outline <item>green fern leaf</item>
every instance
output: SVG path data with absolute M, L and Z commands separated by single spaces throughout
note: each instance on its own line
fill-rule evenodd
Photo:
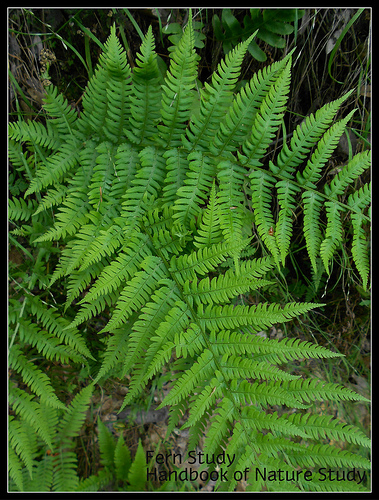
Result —
M 101 462 L 104 467 L 114 468 L 114 461 L 116 445 L 113 437 L 111 433 L 98 416 L 97 424 L 98 426 L 98 439 L 100 452 Z
M 331 127 L 323 136 L 319 142 L 316 150 L 307 164 L 303 172 L 297 172 L 297 179 L 299 183 L 312 189 L 316 188 L 315 184 L 319 179 L 321 175 L 321 170 L 338 144 L 338 142 L 349 121 L 354 113 L 354 109 L 351 113 Z
M 147 139 L 152 137 L 155 133 L 155 127 L 160 117 L 160 106 L 161 92 L 158 85 L 159 73 L 155 48 L 151 25 L 141 46 L 141 53 L 137 55 L 136 64 L 132 76 L 134 96 L 131 97 L 131 114 L 130 123 L 133 127 L 132 131 L 126 129 L 126 133 L 129 139 L 133 142 L 140 143 Z
M 32 472 L 34 463 L 32 449 L 32 443 L 28 434 L 29 428 L 24 424 L 10 416 L 8 420 L 8 436 L 11 449 L 13 449 L 15 454 L 19 455 L 22 461 L 25 465 L 32 479 Z M 19 462 L 14 455 L 12 458 L 12 464 L 13 474 L 20 485 L 23 482 L 20 477 L 18 472 L 20 467 Z
M 260 160 L 265 154 L 268 147 L 272 141 L 284 115 L 289 89 L 291 72 L 291 66 L 289 61 L 276 81 L 263 100 L 254 120 L 252 127 L 251 137 L 242 144 L 242 149 L 245 156 L 239 155 L 240 161 L 254 167 L 260 167 L 262 164 Z
M 116 30 L 114 25 L 111 29 L 111 34 L 105 45 L 105 52 L 101 55 L 98 68 L 95 72 L 94 78 L 90 81 L 83 97 L 83 111 L 78 125 L 83 130 L 89 129 L 100 137 L 104 136 L 112 142 L 117 142 L 120 138 L 123 132 L 123 128 L 126 124 L 130 113 L 131 79 L 131 74 L 129 65 L 125 53 L 122 49 L 121 45 L 116 36 Z
M 194 87 L 197 74 L 197 60 L 194 48 L 194 39 L 191 18 L 180 41 L 172 55 L 169 69 L 166 75 L 163 87 L 161 109 L 161 113 L 163 125 L 158 125 L 159 135 L 159 142 L 163 142 L 166 147 L 175 147 L 181 145 L 181 136 L 185 131 L 190 114 L 190 110 L 192 102 L 192 94 L 191 92 Z
M 342 103 L 352 94 L 353 89 L 340 98 L 325 105 L 314 114 L 310 114 L 294 131 L 293 135 L 290 142 L 290 147 L 285 143 L 276 160 L 276 165 L 270 161 L 270 170 L 276 175 L 282 175 L 286 177 L 291 177 L 295 168 L 303 162 L 307 154 L 313 146 L 321 137 L 331 123 Z
M 133 462 L 130 467 L 128 475 L 128 479 L 129 485 L 128 490 L 133 491 L 144 491 L 146 480 L 146 463 L 145 454 L 142 445 L 141 441 L 139 440 L 136 454 L 134 458 Z
M 46 96 L 44 99 L 44 108 L 48 114 L 53 119 L 49 122 L 52 126 L 57 136 L 65 134 L 73 135 L 73 130 L 76 128 L 75 123 L 78 116 L 76 110 L 71 106 L 68 103 L 58 92 L 57 88 L 53 86 L 49 86 L 46 90 Z
M 206 149 L 212 140 L 214 135 L 219 130 L 220 122 L 223 118 L 232 101 L 232 92 L 238 77 L 243 58 L 246 52 L 248 45 L 255 35 L 251 35 L 248 39 L 240 44 L 226 56 L 225 61 L 219 64 L 217 71 L 213 74 L 211 85 L 205 83 L 205 89 L 202 93 L 201 98 L 199 117 L 194 116 L 187 131 L 187 138 L 184 139 L 185 146 L 191 151 L 197 151 Z
M 114 452 L 114 461 L 116 473 L 116 478 L 120 481 L 124 481 L 128 474 L 130 469 L 131 463 L 131 457 L 129 448 L 126 446 L 122 435 L 120 435 L 117 442 Z
M 12 368 L 21 375 L 25 384 L 29 386 L 32 391 L 41 398 L 41 401 L 43 401 L 55 408 L 65 408 L 65 405 L 58 399 L 47 375 L 38 368 L 34 364 L 29 362 L 25 355 L 21 351 L 18 346 L 14 344 L 10 349 L 9 354 L 9 362 Z
M 216 156 L 221 156 L 227 151 L 236 152 L 241 144 L 245 144 L 249 136 L 258 112 L 264 98 L 281 73 L 281 71 L 291 57 L 292 52 L 286 56 L 283 60 L 266 67 L 254 74 L 252 79 L 243 87 L 236 97 L 229 109 L 224 122 L 221 122 L 219 130 L 210 147 L 212 154 Z
M 297 427 L 306 428 L 309 435 L 311 433 L 313 438 L 316 439 L 320 438 L 341 439 L 364 446 L 370 447 L 370 440 L 361 432 L 360 432 L 354 427 L 343 422 L 340 422 L 329 415 L 318 415 L 309 413 L 302 415 L 295 413 L 287 416 L 288 420 L 295 423 Z
M 351 213 L 351 217 L 353 229 L 353 234 L 352 253 L 357 267 L 363 281 L 363 286 L 366 290 L 368 280 L 369 270 L 368 241 L 367 243 L 366 234 L 362 226 L 365 221 L 365 218 L 362 211 L 369 204 L 371 196 L 370 189 L 370 184 L 365 184 L 364 186 L 354 193 L 349 196 L 348 201 L 349 206 L 358 211 Z
M 213 182 L 208 205 L 202 214 L 201 221 L 197 233 L 194 237 L 194 247 L 201 248 L 209 246 L 214 243 L 219 243 L 222 239 L 219 217 L 219 208 L 216 193 L 215 183 Z
M 199 205 L 206 199 L 207 193 L 211 186 L 216 173 L 216 168 L 213 162 L 206 156 L 199 152 L 194 152 L 188 155 L 188 160 L 190 160 L 189 166 L 184 183 L 178 190 L 176 203 L 175 207 L 177 211 L 175 215 L 179 222 L 188 226 L 190 220 L 199 215 L 200 211 Z
M 53 447 L 52 442 L 54 433 L 45 417 L 45 409 L 43 405 L 37 403 L 32 396 L 12 385 L 9 392 L 9 402 L 16 414 L 21 416 L 21 418 L 29 423 L 36 430 L 38 435 L 45 441 L 49 448 Z
M 318 254 L 318 251 L 322 241 L 322 235 L 320 227 L 320 214 L 323 200 L 321 196 L 313 191 L 305 191 L 302 195 L 304 203 L 304 232 L 308 253 L 314 272 L 317 272 L 316 258 Z

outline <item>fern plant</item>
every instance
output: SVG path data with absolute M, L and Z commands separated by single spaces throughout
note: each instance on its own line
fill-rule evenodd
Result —
M 367 470 L 371 465 L 366 458 L 322 441 L 331 438 L 368 447 L 370 441 L 360 430 L 326 416 L 307 412 L 313 401 L 366 400 L 361 396 L 340 385 L 291 374 L 283 366 L 288 361 L 310 358 L 338 358 L 341 354 L 299 339 L 268 340 L 256 334 L 262 330 L 300 316 L 323 304 L 307 303 L 262 303 L 246 305 L 243 295 L 271 284 L 265 275 L 280 271 L 290 250 L 296 207 L 303 206 L 303 231 L 311 264 L 316 271 L 320 256 L 327 272 L 343 237 L 342 214 L 350 213 L 352 233 L 352 257 L 366 289 L 369 275 L 368 243 L 365 228 L 369 220 L 370 185 L 355 189 L 355 180 L 370 166 L 369 152 L 358 153 L 329 184 L 321 184 L 322 173 L 353 113 L 335 122 L 337 112 L 350 93 L 326 105 L 303 122 L 273 160 L 266 161 L 266 153 L 283 120 L 290 86 L 292 54 L 257 73 L 235 96 L 234 90 L 245 54 L 253 35 L 229 52 L 201 93 L 199 113 L 192 113 L 196 90 L 197 62 L 191 18 L 174 52 L 162 87 L 151 27 L 147 32 L 132 72 L 113 27 L 95 72 L 83 97 L 83 109 L 79 117 L 54 87 L 48 87 L 45 105 L 47 126 L 19 121 L 10 125 L 10 154 L 14 165 L 33 174 L 24 200 L 11 199 L 10 216 L 22 220 L 36 219 L 52 212 L 54 221 L 33 241 L 37 245 L 60 241 L 60 259 L 49 282 L 66 285 L 65 311 L 75 309 L 77 315 L 57 334 L 80 356 L 91 356 L 82 343 L 86 322 L 109 312 L 109 320 L 98 333 L 106 346 L 94 384 L 116 375 L 130 381 L 123 408 L 139 396 L 150 382 L 166 367 L 172 372 L 172 388 L 160 406 L 170 406 L 168 434 L 186 417 L 183 426 L 191 429 L 188 449 L 194 451 L 205 434 L 203 450 L 210 458 L 224 452 L 234 459 L 225 477 L 219 474 L 215 489 L 234 490 L 243 470 L 251 490 L 284 488 L 279 479 L 257 476 L 255 468 L 291 471 L 309 469 L 313 474 L 312 482 L 300 474 L 284 484 L 290 489 L 321 490 L 363 490 L 362 484 L 324 479 L 321 468 Z M 33 372 L 29 389 L 46 404 L 54 405 L 36 386 Z M 254 259 L 252 246 L 257 237 L 263 243 L 266 253 Z M 13 366 L 21 367 L 21 354 L 13 342 Z M 18 464 L 28 460 L 17 444 L 13 445 Z M 272 412 L 273 405 L 289 407 L 289 413 Z M 33 327 L 29 327 L 31 341 L 38 345 Z M 326 231 L 321 226 L 321 214 L 326 213 Z M 29 424 L 38 432 L 36 420 L 29 416 Z M 209 466 L 208 472 L 218 474 L 216 464 Z M 349 189 L 347 202 L 340 198 Z M 278 207 L 276 215 L 272 208 L 274 200 Z
M 100 455 L 100 460 L 102 467 L 98 472 L 81 481 L 76 491 L 107 491 L 111 490 L 126 491 L 184 491 L 183 485 L 174 481 L 165 482 L 159 489 L 155 489 L 153 485 L 148 483 L 148 477 L 149 463 L 147 463 L 147 456 L 142 445 L 141 440 L 138 441 L 138 447 L 132 462 L 131 453 L 129 449 L 126 445 L 122 433 L 116 439 L 99 417 L 98 422 L 98 439 Z
M 42 398 L 38 400 L 30 394 L 12 384 L 9 391 L 9 401 L 15 413 L 9 417 L 9 468 L 11 480 L 10 485 L 11 491 L 75 491 L 79 486 L 80 481 L 77 471 L 77 456 L 75 452 L 75 440 L 83 424 L 93 388 L 92 382 L 77 393 L 73 400 L 67 407 L 61 403 L 51 402 Z

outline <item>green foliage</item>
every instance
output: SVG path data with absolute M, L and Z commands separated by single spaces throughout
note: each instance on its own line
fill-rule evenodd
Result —
M 14 491 L 54 491 L 58 492 L 67 491 L 75 491 L 79 485 L 79 478 L 77 472 L 77 457 L 74 450 L 75 442 L 73 438 L 77 436 L 83 424 L 86 412 L 93 389 L 93 384 L 89 384 L 78 393 L 67 407 L 61 404 L 58 408 L 48 400 L 34 397 L 25 391 L 11 385 L 9 392 L 11 406 L 17 417 L 10 416 L 9 421 L 9 471 L 11 479 L 10 489 Z
M 244 303 L 242 295 L 270 284 L 265 274 L 280 272 L 291 248 L 295 208 L 302 207 L 304 236 L 311 265 L 317 271 L 316 259 L 321 258 L 327 273 L 344 236 L 341 213 L 350 213 L 351 221 L 344 230 L 352 232 L 352 256 L 366 290 L 369 276 L 368 240 L 365 231 L 371 189 L 366 184 L 356 190 L 354 182 L 369 165 L 369 152 L 356 154 L 329 184 L 321 183 L 323 170 L 352 114 L 335 122 L 336 113 L 350 93 L 325 106 L 298 126 L 292 137 L 268 163 L 265 157 L 285 114 L 291 75 L 291 55 L 259 72 L 235 96 L 234 92 L 244 55 L 252 41 L 253 35 L 230 50 L 202 91 L 199 114 L 192 114 L 197 69 L 192 18 L 171 56 L 171 64 L 161 88 L 151 27 L 147 32 L 133 72 L 113 29 L 83 97 L 83 111 L 78 117 L 54 89 L 48 89 L 46 129 L 22 121 L 10 125 L 10 147 L 16 167 L 32 176 L 24 200 L 12 199 L 10 212 L 14 220 L 45 224 L 33 243 L 40 248 L 51 248 L 52 242 L 59 241 L 59 261 L 49 282 L 66 287 L 65 317 L 32 295 L 23 306 L 12 302 L 10 366 L 27 387 L 12 389 L 12 401 L 10 473 L 19 490 L 25 489 L 26 475 L 39 477 L 44 490 L 62 491 L 101 488 L 112 480 L 126 480 L 134 489 L 145 487 L 139 472 L 145 465 L 140 446 L 132 465 L 122 439 L 116 443 L 99 420 L 99 446 L 104 469 L 96 476 L 82 481 L 75 475 L 76 457 L 72 449 L 73 438 L 79 431 L 93 386 L 84 387 L 65 410 L 46 374 L 24 354 L 31 347 L 47 359 L 87 363 L 94 357 L 86 344 L 84 324 L 99 316 L 110 318 L 98 334 L 104 344 L 100 369 L 92 377 L 97 384 L 115 375 L 131 380 L 123 407 L 133 402 L 166 366 L 172 373 L 172 387 L 160 406 L 170 406 L 169 433 L 185 414 L 190 430 L 190 445 L 194 450 L 205 433 L 204 453 L 211 454 L 224 450 L 235 458 L 232 469 L 239 472 L 256 463 L 286 470 L 323 467 L 370 468 L 369 460 L 322 441 L 337 438 L 366 446 L 369 441 L 361 434 L 329 417 L 307 416 L 308 403 L 325 399 L 358 401 L 366 399 L 340 385 L 294 375 L 285 370 L 285 362 L 307 358 L 335 358 L 341 354 L 298 339 L 272 340 L 256 335 L 262 330 L 305 314 L 323 304 L 307 303 Z M 58 447 L 58 457 L 35 457 L 37 438 Z M 251 247 L 256 234 L 266 251 L 258 258 L 252 258 Z M 338 490 L 339 483 L 316 480 L 315 490 Z M 248 481 L 252 489 L 272 488 L 251 476 Z M 217 482 L 216 488 L 234 490 L 237 480 Z M 290 413 L 271 412 L 271 405 L 287 406 Z M 313 488 L 301 480 L 291 484 L 295 488 Z M 324 233 L 321 214 L 325 212 L 327 221 Z
M 134 491 L 143 491 L 146 481 L 146 465 L 145 455 L 140 441 L 133 463 L 132 461 L 130 451 L 125 444 L 122 434 L 118 437 L 117 443 L 109 430 L 99 418 L 98 421 L 98 440 L 102 467 L 99 472 L 81 481 L 77 491 L 96 491 L 107 490 L 110 484 L 114 483 L 119 491 L 123 491 L 127 490 Z
M 285 48 L 285 39 L 281 37 L 294 33 L 294 27 L 291 23 L 295 22 L 295 27 L 297 22 L 304 14 L 304 10 L 294 9 L 261 9 L 251 8 L 249 13 L 244 16 L 243 23 L 243 27 L 229 8 L 222 9 L 222 18 L 215 14 L 212 19 L 213 29 L 217 39 L 223 42 L 223 48 L 225 55 L 242 40 L 244 40 L 257 30 L 257 37 L 273 47 Z M 259 61 L 265 61 L 268 57 L 253 39 L 248 46 L 248 50 L 253 57 Z
M 149 464 L 146 460 L 146 455 L 140 439 L 138 442 L 138 446 L 132 461 L 130 450 L 126 445 L 122 434 L 116 439 L 111 432 L 99 418 L 98 421 L 98 437 L 101 467 L 98 472 L 81 481 L 79 485 L 75 491 L 81 491 L 85 492 L 94 491 L 109 491 L 109 487 L 114 491 L 160 491 L 169 489 L 176 491 L 182 488 L 182 484 L 170 481 L 157 489 L 148 481 L 148 476 Z

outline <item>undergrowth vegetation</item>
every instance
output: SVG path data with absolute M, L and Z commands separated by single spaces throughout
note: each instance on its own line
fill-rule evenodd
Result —
M 370 191 L 369 41 L 357 36 L 367 13 L 363 8 L 341 17 L 320 60 L 320 36 L 333 10 L 254 9 L 181 11 L 152 10 L 147 21 L 138 10 L 96 11 L 104 28 L 86 27 L 86 11 L 70 11 L 69 19 L 53 28 L 51 20 L 23 8 L 11 16 L 9 160 L 10 276 L 9 319 L 9 483 L 11 491 L 122 491 L 207 489 L 221 491 L 369 491 L 369 391 Z M 82 68 L 70 80 L 58 70 L 58 46 L 74 53 Z M 154 440 L 145 427 L 135 425 L 141 410 L 147 417 L 154 407 L 153 423 L 164 413 L 165 426 Z M 105 420 L 100 402 L 118 386 L 122 391 L 111 422 Z M 64 26 L 76 26 L 85 43 L 80 52 L 73 39 L 62 36 Z M 43 37 L 22 31 L 29 22 L 43 27 Z M 349 64 L 349 76 L 341 85 L 343 64 Z M 356 42 L 355 60 L 351 51 L 336 51 Z M 131 39 L 130 26 L 138 35 Z

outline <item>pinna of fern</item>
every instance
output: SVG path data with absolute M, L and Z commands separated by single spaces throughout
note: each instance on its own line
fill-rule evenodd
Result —
M 341 354 L 303 341 L 262 339 L 256 333 L 311 311 L 320 304 L 301 303 L 245 305 L 241 295 L 269 284 L 265 273 L 283 265 L 290 249 L 294 223 L 292 214 L 299 203 L 303 205 L 305 242 L 312 266 L 320 254 L 327 270 L 341 240 L 340 213 L 350 210 L 353 230 L 352 255 L 366 288 L 368 279 L 368 256 L 364 228 L 370 192 L 367 185 L 349 195 L 347 204 L 338 198 L 369 165 L 368 152 L 353 158 L 328 187 L 319 188 L 321 173 L 351 115 L 333 124 L 337 111 L 348 94 L 309 117 L 294 132 L 292 139 L 267 166 L 264 158 L 282 120 L 290 87 L 291 55 L 256 74 L 244 88 L 233 94 L 250 38 L 232 49 L 200 94 L 200 111 L 195 115 L 191 113 L 197 71 L 191 17 L 180 42 L 171 55 L 171 63 L 161 88 L 159 81 L 152 32 L 149 28 L 133 73 L 113 29 L 83 99 L 83 113 L 74 119 L 66 108 L 68 128 L 57 122 L 58 142 L 52 142 L 43 151 L 26 124 L 10 127 L 14 142 L 22 136 L 41 162 L 26 195 L 43 192 L 43 208 L 56 210 L 55 223 L 37 241 L 63 240 L 65 246 L 51 281 L 67 280 L 67 308 L 78 299 L 76 318 L 66 328 L 69 332 L 108 309 L 111 316 L 100 332 L 106 346 L 100 370 L 94 377 L 97 384 L 113 374 L 131 379 L 123 407 L 140 395 L 151 379 L 168 366 L 172 373 L 172 388 L 161 404 L 170 406 L 169 433 L 186 413 L 190 430 L 190 449 L 195 449 L 205 432 L 204 450 L 210 454 L 225 450 L 236 457 L 233 470 L 242 470 L 258 460 L 263 464 L 277 460 L 278 467 L 354 466 L 369 469 L 369 461 L 358 455 L 318 444 L 324 437 L 351 439 L 353 430 L 328 421 L 269 412 L 269 404 L 292 407 L 303 416 L 311 400 L 365 400 L 342 386 L 305 379 L 284 370 L 282 363 L 307 358 L 337 358 Z M 251 244 L 254 229 L 269 252 L 260 258 L 243 257 Z M 320 214 L 324 208 L 328 217 L 326 233 L 321 232 Z M 232 490 L 237 482 L 233 480 L 216 486 Z M 51 92 L 49 112 L 53 118 L 55 93 Z M 273 200 L 278 201 L 279 211 L 277 218 L 271 208 Z M 319 483 L 317 488 L 333 488 L 332 482 Z M 368 441 L 360 436 L 359 443 L 367 447 Z M 23 207 L 14 203 L 15 211 Z

